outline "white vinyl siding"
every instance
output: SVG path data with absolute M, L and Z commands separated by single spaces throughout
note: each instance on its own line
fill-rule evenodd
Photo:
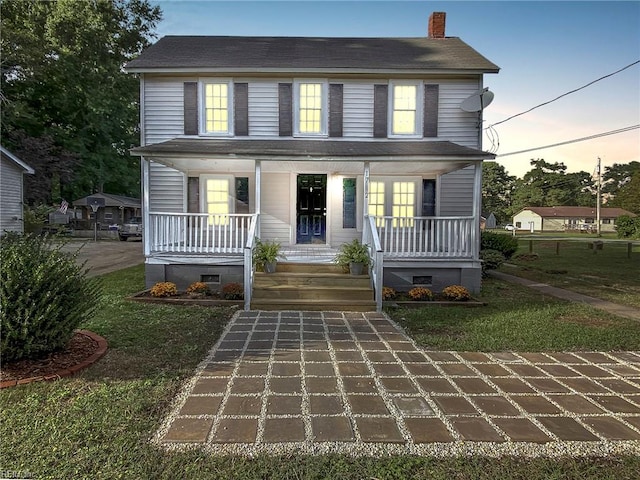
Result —
M 249 126 L 249 134 L 252 136 L 278 136 L 279 132 L 278 97 L 278 82 L 250 82 L 248 85 L 248 104 Z
M 292 199 L 292 195 L 290 185 L 290 173 L 263 173 L 261 184 L 261 213 L 260 217 L 261 235 L 261 239 L 269 239 L 276 240 L 283 245 L 290 245 L 291 231 L 295 231 L 295 219 L 291 219 L 290 209 L 292 202 L 295 206 L 295 198 Z
M 439 80 L 440 87 L 439 96 L 438 138 L 444 140 L 448 140 L 467 147 L 474 148 L 480 148 L 478 140 L 478 112 L 465 112 L 460 107 L 461 103 L 471 95 L 475 93 L 481 88 L 478 80 Z
M 184 174 L 176 170 L 154 162 L 150 162 L 150 211 L 157 212 L 186 212 L 185 197 L 185 179 Z
M 23 170 L 17 166 L 14 162 L 7 160 L 3 157 L 1 161 L 0 184 L 0 235 L 6 230 L 8 231 L 23 232 Z M 12 219 L 16 216 L 16 220 Z
M 474 165 L 464 168 L 464 169 L 445 174 L 440 177 L 439 192 L 440 205 L 439 216 L 469 216 L 473 214 Z
M 374 88 L 373 84 L 367 84 L 345 83 L 343 89 L 343 137 L 373 137 L 374 97 Z
M 144 77 L 144 140 L 145 144 L 155 144 L 184 135 L 184 82 L 189 80 L 178 79 L 150 78 Z

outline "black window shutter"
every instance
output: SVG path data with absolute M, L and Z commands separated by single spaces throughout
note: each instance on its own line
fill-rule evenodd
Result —
M 234 83 L 234 135 L 239 136 L 249 136 L 248 119 L 248 83 Z
M 330 84 L 329 89 L 329 137 L 343 137 L 343 84 Z
M 374 137 L 379 138 L 387 137 L 388 129 L 387 123 L 388 115 L 388 85 L 374 85 Z
M 292 84 L 288 83 L 281 83 L 278 85 L 279 101 L 279 136 L 292 136 L 293 132 L 292 107 Z
M 424 124 L 423 133 L 424 137 L 438 137 L 438 119 L 439 97 L 439 84 L 426 84 L 424 90 Z
M 200 206 L 199 201 L 199 177 L 188 177 L 187 188 L 187 209 L 188 213 L 199 213 Z
M 426 216 L 428 217 L 435 216 L 436 208 L 436 180 L 432 179 L 423 179 L 423 183 L 422 210 L 422 216 Z
M 198 135 L 198 96 L 197 94 L 198 86 L 197 82 L 184 82 L 184 135 Z

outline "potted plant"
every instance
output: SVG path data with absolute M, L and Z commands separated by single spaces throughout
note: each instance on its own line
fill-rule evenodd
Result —
M 281 256 L 280 251 L 281 247 L 280 243 L 271 240 L 261 241 L 260 239 L 256 239 L 256 245 L 253 254 L 253 261 L 256 266 L 256 269 L 261 269 L 266 273 L 274 273 L 276 270 L 277 257 Z
M 338 253 L 334 258 L 334 262 L 346 269 L 348 268 L 351 275 L 363 275 L 365 268 L 369 265 L 371 261 L 368 250 L 368 245 L 360 243 L 359 239 L 355 239 L 349 243 L 342 244 Z

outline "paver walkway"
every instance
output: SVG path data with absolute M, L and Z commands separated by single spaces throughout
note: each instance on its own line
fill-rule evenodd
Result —
M 157 443 L 171 449 L 199 446 L 214 453 L 252 454 L 263 453 L 316 453 L 337 452 L 361 455 L 399 453 L 451 455 L 465 453 L 533 455 L 640 453 L 640 352 L 498 353 L 422 351 L 383 313 L 304 312 L 237 312 L 214 348 L 182 392 L 156 436 Z

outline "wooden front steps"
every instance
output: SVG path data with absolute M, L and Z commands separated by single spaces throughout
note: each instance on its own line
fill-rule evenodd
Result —
M 335 311 L 375 311 L 376 307 L 373 290 L 370 285 L 370 279 L 368 275 L 355 276 L 343 272 L 342 268 L 332 264 L 304 263 L 287 263 L 279 262 L 275 273 L 271 274 L 260 272 L 255 272 L 251 306 L 251 310 L 293 310 L 316 311 L 320 310 Z

